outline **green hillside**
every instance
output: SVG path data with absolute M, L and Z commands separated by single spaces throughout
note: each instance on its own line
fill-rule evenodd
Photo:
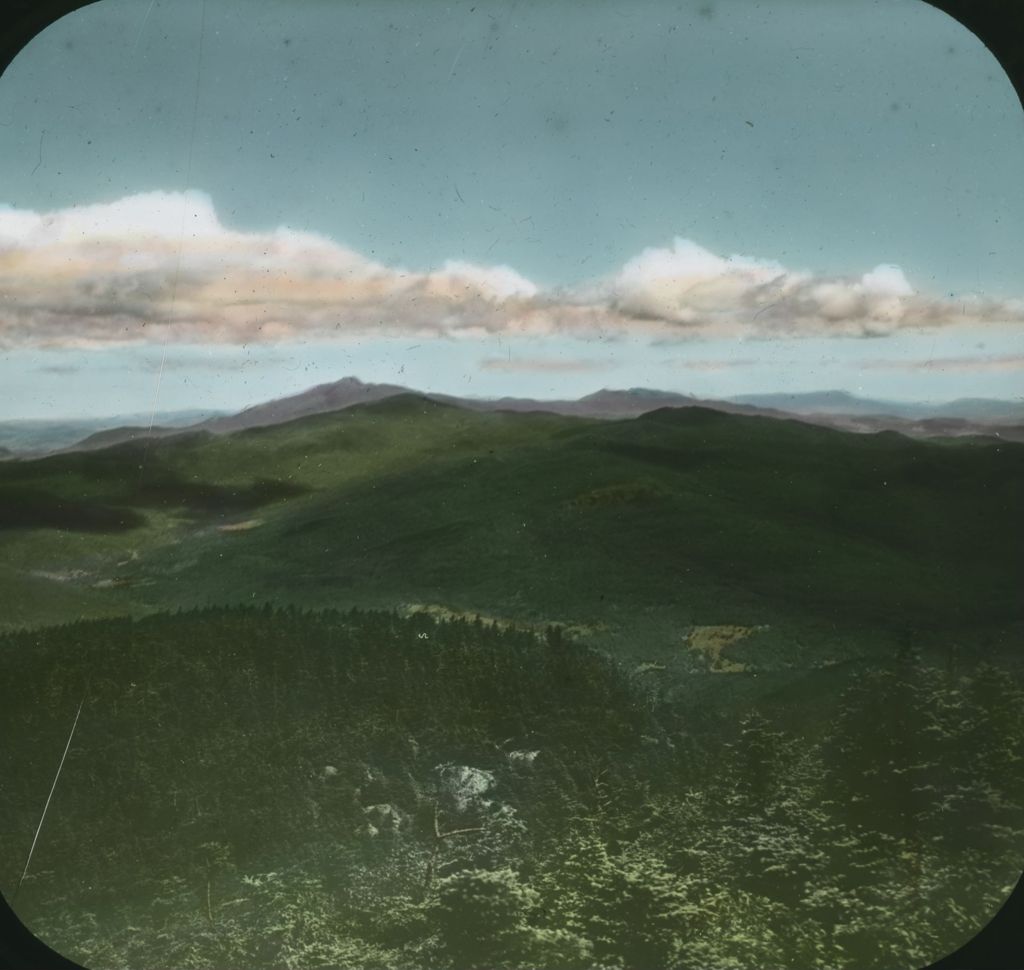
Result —
M 989 441 L 918 442 L 895 434 L 853 435 L 789 421 L 733 416 L 693 406 L 612 422 L 536 413 L 480 413 L 408 396 L 227 436 L 191 433 L 0 466 L 0 735 L 22 739 L 0 753 L 0 892 L 18 885 L 40 807 L 78 704 L 82 721 L 17 909 L 43 939 L 97 968 L 241 966 L 464 970 L 650 970 L 748 966 L 888 968 L 922 966 L 969 938 L 1006 897 L 1024 851 L 1022 604 L 1021 511 L 1024 447 Z
M 1019 551 L 1024 447 L 988 442 L 920 442 L 894 434 L 852 435 L 793 422 L 733 416 L 698 408 L 657 411 L 635 420 L 604 422 L 542 414 L 482 414 L 406 396 L 282 425 L 220 437 L 196 434 L 0 466 L 0 535 L 8 626 L 184 606 L 273 601 L 319 607 L 429 607 L 537 624 L 556 622 L 584 629 L 593 641 L 647 659 L 681 662 L 680 641 L 693 626 L 740 625 L 752 631 L 732 652 L 774 666 L 890 654 L 901 645 L 998 644 L 1019 621 L 1024 563 Z

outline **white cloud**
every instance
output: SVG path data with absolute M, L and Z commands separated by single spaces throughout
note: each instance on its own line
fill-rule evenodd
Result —
M 146 340 L 159 333 L 170 338 L 190 341 L 235 342 L 374 332 L 455 332 L 465 327 L 501 328 L 491 319 L 505 302 L 533 298 L 537 287 L 511 269 L 450 261 L 437 271 L 424 273 L 386 267 L 322 235 L 281 227 L 271 232 L 242 233 L 223 227 L 208 196 L 198 192 L 173 193 L 151 192 L 104 204 L 40 214 L 8 208 L 0 209 L 0 344 L 80 345 Z
M 675 324 L 679 330 L 712 331 L 720 335 L 795 335 L 878 336 L 904 327 L 932 327 L 970 320 L 1012 322 L 1024 321 L 1024 306 L 1019 302 L 1014 304 L 980 300 L 946 302 L 916 292 L 899 266 L 883 263 L 859 277 L 824 277 L 790 269 L 777 262 L 739 255 L 723 258 L 686 239 L 676 238 L 669 247 L 648 249 L 625 264 L 617 274 L 579 293 L 581 299 L 603 300 L 628 315 Z
M 478 295 L 496 302 L 514 298 L 527 299 L 537 296 L 538 288 L 533 283 L 508 266 L 499 266 L 487 267 L 460 261 L 449 261 L 445 263 L 441 273 L 430 274 L 430 279 L 436 282 L 439 287 L 450 287 L 456 291 L 460 286 L 466 289 L 473 288 Z
M 881 264 L 861 278 L 861 284 L 865 291 L 885 296 L 903 297 L 912 296 L 914 292 L 900 267 L 892 264 Z
M 763 362 L 756 358 L 722 357 L 724 358 L 700 359 L 691 359 L 687 358 L 669 359 L 662 362 L 663 366 L 686 370 L 705 372 L 711 372 L 754 367 Z
M 1006 354 L 1002 355 L 943 357 L 906 360 L 876 359 L 863 360 L 858 363 L 861 368 L 872 370 L 888 370 L 989 373 L 1024 371 L 1024 354 Z
M 975 322 L 1024 322 L 1024 304 L 978 300 L 949 302 L 917 294 L 898 265 L 882 264 L 858 277 L 818 277 L 773 261 L 738 255 L 723 257 L 680 237 L 666 247 L 646 249 L 609 276 L 565 291 L 543 291 L 508 265 L 490 266 L 451 260 L 428 272 L 385 266 L 325 236 L 285 227 L 266 232 L 241 232 L 224 227 L 205 193 L 148 192 L 111 202 L 41 213 L 0 206 L 0 346 L 83 346 L 148 340 L 226 343 L 398 334 L 474 337 L 495 333 L 613 338 L 634 334 L 662 341 L 724 336 L 829 335 L 882 335 L 901 328 Z
M 628 313 L 687 324 L 700 322 L 706 318 L 728 312 L 754 288 L 797 282 L 779 263 L 739 256 L 721 258 L 690 240 L 677 237 L 669 248 L 649 248 L 626 263 L 606 285 L 605 292 L 614 305 Z
M 174 193 L 156 191 L 127 197 L 112 202 L 82 206 L 41 214 L 5 207 L 0 210 L 0 239 L 29 249 L 88 241 L 111 240 L 121 244 L 136 238 L 176 240 L 184 234 L 188 239 L 216 236 L 225 232 L 218 219 L 211 201 L 204 193 L 193 191 Z

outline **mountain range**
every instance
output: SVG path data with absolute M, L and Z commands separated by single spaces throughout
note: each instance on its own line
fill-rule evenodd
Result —
M 125 414 L 107 417 L 0 420 L 0 458 L 21 454 L 42 454 L 71 447 L 94 435 L 120 428 L 135 428 L 140 433 L 149 431 L 149 425 L 154 424 L 154 433 L 193 425 L 220 413 L 212 410 L 191 409 L 171 412 Z
M 943 403 L 903 402 L 862 398 L 845 391 L 826 391 L 788 394 L 784 393 L 750 394 L 733 397 L 732 401 L 804 415 L 887 416 L 908 419 L 957 419 L 967 421 L 1013 424 L 1024 422 L 1024 400 L 1014 401 L 979 398 L 962 398 Z
M 420 392 L 404 386 L 385 383 L 367 383 L 351 376 L 292 395 L 255 405 L 236 413 L 178 412 L 138 420 L 139 416 L 81 421 L 0 423 L 0 459 L 19 453 L 32 455 L 67 449 L 89 450 L 136 439 L 165 437 L 191 430 L 223 434 L 251 428 L 268 427 L 307 417 L 408 394 L 470 410 L 489 412 L 539 412 L 613 420 L 635 417 L 663 408 L 703 407 L 724 413 L 795 420 L 857 433 L 895 432 L 918 438 L 988 435 L 1010 441 L 1024 441 L 1024 403 L 986 399 L 961 399 L 944 404 L 910 403 L 860 398 L 845 391 L 744 395 L 728 399 L 711 399 L 655 389 L 604 389 L 577 399 L 541 399 L 510 397 L 489 399 Z
M 692 625 L 746 630 L 745 648 L 778 666 L 812 654 L 816 663 L 888 649 L 909 630 L 942 642 L 1003 638 L 1019 619 L 1019 484 L 1024 474 L 1024 446 L 986 438 L 915 440 L 896 433 L 852 434 L 798 420 L 720 410 L 631 392 L 597 394 L 572 405 L 602 415 L 629 405 L 645 413 L 622 420 L 530 408 L 531 402 L 465 406 L 406 392 L 365 400 L 382 389 L 351 381 L 255 417 L 253 425 L 228 432 L 216 419 L 167 435 L 0 463 L 1 600 L 7 605 L 0 627 L 206 605 L 273 601 L 307 607 L 439 608 L 535 624 L 555 621 L 586 629 L 595 644 L 648 661 L 680 663 L 679 640 Z M 294 418 L 303 407 L 334 408 Z

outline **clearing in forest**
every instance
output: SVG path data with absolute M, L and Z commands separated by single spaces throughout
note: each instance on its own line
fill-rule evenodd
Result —
M 753 634 L 767 628 L 763 626 L 749 627 L 734 625 L 693 626 L 684 637 L 684 644 L 690 649 L 704 654 L 708 662 L 708 670 L 717 673 L 737 673 L 746 671 L 746 665 L 728 660 L 722 656 L 723 650 Z

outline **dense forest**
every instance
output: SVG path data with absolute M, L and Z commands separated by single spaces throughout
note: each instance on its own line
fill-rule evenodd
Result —
M 653 671 L 594 649 L 554 624 L 544 632 L 476 620 L 362 611 L 306 611 L 268 607 L 210 609 L 76 623 L 6 634 L 0 640 L 0 735 L 21 742 L 0 747 L 0 888 L 29 927 L 52 947 L 91 968 L 321 967 L 462 970 L 612 970 L 838 967 L 887 970 L 921 966 L 957 948 L 991 918 L 1019 876 L 1024 852 L 1024 677 L 976 658 L 939 663 L 908 648 L 890 662 L 849 669 L 828 717 L 762 697 L 745 704 L 683 703 Z M 27 876 L 17 888 L 39 816 L 79 704 L 80 719 Z

